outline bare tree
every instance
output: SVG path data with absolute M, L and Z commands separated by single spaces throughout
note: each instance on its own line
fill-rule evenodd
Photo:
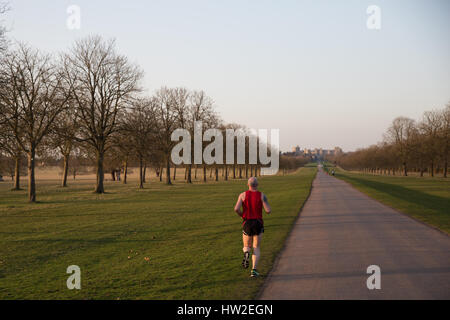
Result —
M 418 169 L 422 178 L 425 171 L 430 158 L 430 154 L 429 153 L 431 148 L 428 144 L 430 139 L 424 134 L 420 124 L 419 125 L 419 129 L 415 130 L 413 135 L 411 138 L 412 142 L 411 147 L 411 161 L 414 166 Z M 387 155 L 391 157 L 396 155 L 390 154 Z M 434 159 L 434 155 L 432 158 Z
M 51 62 L 51 57 L 40 53 L 36 50 L 24 44 L 18 44 L 17 49 L 4 55 L 1 62 L 0 72 L 6 81 L 0 91 L 1 117 L 13 133 L 20 148 L 28 155 L 28 197 L 30 202 L 36 202 L 35 169 L 35 161 L 36 151 L 43 139 L 49 132 L 56 118 L 66 107 L 70 97 L 62 83 L 60 70 Z
M 141 70 L 136 66 L 130 63 L 126 57 L 117 53 L 114 40 L 104 41 L 100 36 L 93 36 L 77 41 L 69 54 L 64 55 L 65 79 L 71 85 L 76 105 L 79 129 L 78 141 L 87 142 L 95 152 L 97 180 L 95 193 L 104 193 L 104 171 L 103 164 L 106 151 L 111 147 L 111 137 L 118 129 L 118 118 L 121 112 L 126 106 L 133 94 L 139 91 L 138 83 L 142 76 Z
M 121 129 L 113 137 L 113 152 L 116 152 L 122 163 L 123 173 L 122 183 L 127 185 L 128 179 L 128 170 L 130 161 L 133 155 L 133 147 L 129 140 L 128 132 L 123 130 L 123 125 L 122 120 L 120 125 Z M 125 119 L 126 113 L 125 116 L 120 117 Z
M 87 167 L 88 163 L 91 162 L 87 159 L 87 155 L 86 152 L 82 146 L 78 144 L 75 145 L 77 146 L 73 149 L 69 168 L 69 172 L 73 179 L 74 180 L 76 180 L 76 176 L 80 174 L 86 173 L 88 172 Z
M 418 124 L 423 138 L 422 148 L 424 149 L 426 157 L 430 165 L 430 175 L 434 176 L 435 165 L 439 154 L 439 132 L 441 131 L 442 123 L 442 119 L 439 113 L 435 111 L 428 111 L 424 113 L 422 121 Z
M 7 156 L 8 160 L 11 159 L 14 164 L 14 168 L 12 172 L 12 177 L 14 177 L 14 186 L 12 190 L 21 190 L 20 185 L 20 174 L 22 155 L 23 153 L 15 137 L 14 133 L 9 126 L 3 124 L 0 128 L 0 154 L 3 154 Z
M 412 139 L 411 138 L 414 134 L 414 130 L 416 130 L 415 121 L 411 119 L 404 117 L 399 117 L 394 120 L 392 124 L 389 128 L 387 134 L 387 140 L 394 144 L 397 150 L 399 156 L 401 160 L 403 168 L 403 175 L 406 176 L 408 171 L 407 164 L 410 155 Z
M 131 109 L 124 118 L 123 122 L 122 129 L 128 138 L 128 142 L 137 158 L 139 163 L 139 172 L 140 180 L 139 188 L 144 189 L 144 162 L 146 158 L 148 158 L 152 148 L 152 144 L 155 134 L 156 121 L 155 114 L 155 110 L 157 105 L 155 97 L 151 99 L 140 99 L 133 103 Z
M 179 87 L 172 89 L 172 99 L 174 107 L 176 111 L 178 124 L 177 127 L 181 129 L 187 129 L 188 125 L 189 115 L 189 108 L 188 103 L 190 95 L 187 89 Z M 174 164 L 174 169 L 173 180 L 177 179 L 176 178 L 176 171 L 177 167 Z M 186 171 L 185 173 L 186 178 L 187 180 Z
M 58 116 L 52 129 L 49 135 L 47 143 L 49 147 L 53 149 L 58 150 L 62 157 L 63 161 L 63 169 L 61 185 L 63 187 L 67 187 L 67 179 L 69 171 L 69 163 L 71 154 L 73 151 L 76 144 L 76 139 L 78 128 L 73 106 L 66 110 L 59 115 Z
M 121 155 L 117 153 L 117 151 L 114 145 L 113 144 L 114 139 L 111 139 L 111 146 L 105 154 L 104 159 L 103 168 L 105 173 L 109 173 L 111 176 L 111 180 L 114 181 L 120 181 L 121 179 L 120 174 L 120 170 L 122 163 Z
M 190 94 L 189 101 L 189 110 L 188 108 L 186 127 L 190 132 L 191 138 L 191 150 L 193 150 L 194 136 L 194 126 L 195 122 L 202 122 L 202 130 L 214 127 L 218 125 L 220 121 L 218 116 L 214 109 L 214 101 L 203 91 L 195 91 Z M 192 165 L 189 165 L 188 170 L 187 179 L 188 183 L 192 183 Z M 206 166 L 207 165 L 203 164 L 203 181 L 206 182 Z M 191 157 L 191 164 L 195 160 Z
M 164 155 L 164 160 L 166 167 L 166 184 L 171 185 L 170 166 L 170 161 L 171 151 L 175 143 L 171 139 L 172 132 L 176 129 L 179 123 L 178 120 L 178 115 L 174 101 L 174 90 L 164 87 L 157 91 L 155 98 L 155 105 L 156 127 L 156 137 L 159 151 Z

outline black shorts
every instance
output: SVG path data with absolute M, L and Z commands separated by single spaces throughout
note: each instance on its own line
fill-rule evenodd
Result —
M 264 228 L 263 223 L 261 220 L 257 219 L 248 219 L 250 220 L 246 220 L 243 224 L 243 234 L 249 236 L 255 236 L 259 235 L 264 232 Z

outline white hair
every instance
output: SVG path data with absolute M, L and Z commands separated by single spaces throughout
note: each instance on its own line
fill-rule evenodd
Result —
M 256 187 L 258 186 L 258 182 L 256 177 L 251 177 L 248 181 L 248 185 L 252 187 Z

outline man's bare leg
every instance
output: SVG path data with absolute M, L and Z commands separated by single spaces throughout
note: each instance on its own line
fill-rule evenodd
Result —
M 244 268 L 248 268 L 249 264 L 249 259 L 253 241 L 253 237 L 243 234 L 243 246 L 244 258 L 242 264 L 242 265 Z
M 243 244 L 244 248 L 247 247 L 251 249 L 253 242 L 253 238 L 255 237 L 245 235 L 244 233 L 243 235 Z
M 262 232 L 261 234 L 257 236 L 253 236 L 252 242 L 253 246 L 253 248 L 252 261 L 253 265 L 252 269 L 256 269 L 260 258 L 260 245 L 262 238 Z

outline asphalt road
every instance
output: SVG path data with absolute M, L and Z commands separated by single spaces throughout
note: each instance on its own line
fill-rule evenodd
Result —
M 436 230 L 410 218 L 376 201 L 355 189 L 343 181 L 319 172 L 313 184 L 312 192 L 297 221 L 274 268 L 267 278 L 260 295 L 259 299 L 450 299 L 450 237 Z M 371 265 L 378 265 L 381 271 L 381 289 L 368 290 L 366 282 L 369 276 L 366 269 Z

